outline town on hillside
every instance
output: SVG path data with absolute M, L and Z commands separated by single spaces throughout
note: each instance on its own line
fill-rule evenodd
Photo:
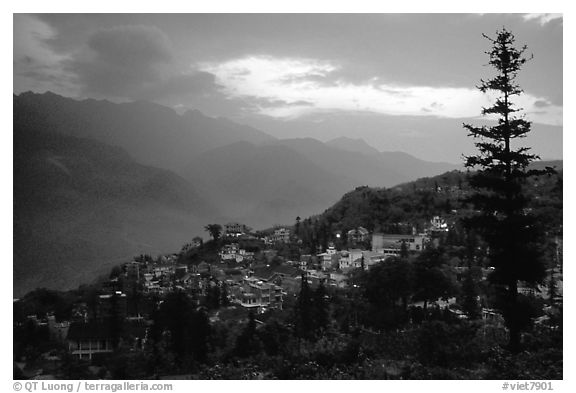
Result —
M 213 330 L 248 325 L 237 333 L 236 344 L 220 343 L 220 351 L 227 350 L 241 358 L 268 349 L 259 344 L 241 341 L 251 322 L 255 324 L 253 335 L 284 321 L 284 329 L 300 331 L 298 313 L 312 312 L 301 309 L 307 292 L 313 308 L 318 306 L 317 294 L 321 294 L 324 307 L 325 320 L 307 324 L 302 336 L 330 331 L 327 326 L 337 324 L 345 332 L 356 331 L 366 335 L 404 323 L 416 325 L 428 320 L 478 320 L 485 338 L 504 340 L 504 320 L 501 312 L 493 308 L 486 279 L 494 268 L 478 262 L 472 267 L 457 244 L 450 244 L 455 223 L 435 215 L 421 232 L 407 223 L 398 223 L 398 227 L 411 228 L 407 234 L 372 232 L 361 226 L 331 233 L 325 250 L 319 245 L 312 253 L 300 236 L 300 218 L 293 227 L 280 226 L 256 232 L 241 223 L 211 224 L 204 227 L 211 238 L 207 241 L 197 235 L 177 253 L 156 256 L 140 255 L 112 270 L 109 276 L 92 285 L 82 287 L 72 295 L 40 290 L 35 291 L 14 303 L 17 351 L 22 354 L 16 372 L 23 377 L 94 378 L 112 378 L 127 372 L 110 367 L 109 359 L 125 356 L 152 356 L 150 351 L 162 344 L 167 345 L 165 334 L 194 334 L 198 342 L 189 349 L 194 360 L 205 365 L 187 376 L 199 378 L 216 370 L 206 365 Z M 518 292 L 546 305 L 534 323 L 552 329 L 557 319 L 562 296 L 562 239 L 555 238 L 555 265 L 549 269 L 550 281 L 537 287 L 520 286 Z M 391 316 L 377 316 L 381 321 L 369 321 L 376 316 L 369 307 L 387 299 L 402 313 Z M 147 378 L 164 377 L 171 372 L 165 367 L 152 367 L 149 375 L 145 366 L 136 375 Z M 38 348 L 17 347 L 33 337 Z M 212 327 L 196 333 L 198 321 Z M 179 319 L 189 311 L 190 325 Z M 338 311 L 341 302 L 347 302 L 347 308 Z M 349 307 L 359 307 L 353 313 Z M 305 316 L 314 321 L 313 314 Z M 183 324 L 176 329 L 173 323 Z

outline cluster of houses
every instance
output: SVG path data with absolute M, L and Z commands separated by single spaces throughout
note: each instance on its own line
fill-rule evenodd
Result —
M 238 243 L 231 243 L 223 246 L 219 252 L 218 255 L 222 263 L 229 261 L 233 261 L 237 263 L 247 262 L 251 262 L 254 257 L 254 252 L 250 252 L 246 250 L 239 247 Z
M 291 230 L 288 228 L 279 226 L 275 227 L 271 233 L 257 237 L 251 235 L 251 229 L 247 226 L 243 224 L 235 222 L 231 222 L 224 225 L 224 237 L 228 238 L 237 239 L 243 238 L 244 239 L 257 239 L 263 241 L 267 245 L 273 245 L 279 243 L 286 243 L 290 242 L 291 236 Z
M 259 313 L 272 309 L 282 310 L 285 299 L 298 293 L 303 279 L 313 287 L 322 283 L 329 287 L 344 288 L 348 285 L 348 274 L 355 269 L 370 269 L 373 265 L 404 252 L 419 253 L 434 239 L 434 234 L 447 231 L 446 221 L 435 216 L 427 233 L 407 235 L 372 233 L 362 227 L 355 228 L 346 232 L 348 244 L 357 247 L 338 251 L 332 243 L 322 252 L 315 255 L 301 255 L 298 260 L 286 260 L 279 262 L 275 259 L 276 251 L 273 247 L 262 251 L 257 260 L 254 253 L 239 247 L 239 242 L 249 234 L 246 225 L 235 223 L 225 224 L 225 236 L 230 240 L 218 250 L 219 262 L 184 265 L 180 263 L 179 254 L 161 256 L 155 259 L 139 257 L 125 264 L 117 276 L 110 279 L 98 297 L 96 311 L 89 318 L 86 312 L 79 311 L 73 321 L 56 323 L 52 316 L 45 322 L 54 338 L 67 343 L 70 353 L 82 359 L 111 352 L 120 338 L 115 336 L 119 321 L 123 324 L 123 341 L 135 347 L 142 346 L 146 339 L 147 321 L 140 314 L 128 309 L 126 293 L 133 294 L 137 291 L 154 299 L 161 299 L 170 292 L 179 291 L 187 293 L 198 306 L 206 305 L 206 299 L 217 293 L 222 303 L 236 305 Z M 279 227 L 262 239 L 265 244 L 281 243 L 290 241 L 290 229 Z M 202 239 L 194 238 L 185 248 L 196 248 L 202 246 Z

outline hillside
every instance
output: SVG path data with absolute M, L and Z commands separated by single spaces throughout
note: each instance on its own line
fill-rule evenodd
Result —
M 240 142 L 213 149 L 193 157 L 183 175 L 194 184 L 218 206 L 226 217 L 244 222 L 254 227 L 268 227 L 272 225 L 292 223 L 297 216 L 306 216 L 319 213 L 332 204 L 343 194 L 359 186 L 387 187 L 419 177 L 437 174 L 458 167 L 452 164 L 429 163 L 402 153 L 381 153 L 377 151 L 369 155 L 361 152 L 344 150 L 340 147 L 334 147 L 311 138 L 278 140 L 259 145 L 246 142 Z
M 412 231 L 413 227 L 421 232 L 432 217 L 438 215 L 453 221 L 464 214 L 469 207 L 461 200 L 470 192 L 466 172 L 452 171 L 440 175 L 401 184 L 391 188 L 359 187 L 347 193 L 335 204 L 320 214 L 304 220 L 305 225 L 321 228 L 329 228 L 331 232 L 338 230 L 346 231 L 361 226 L 371 231 L 378 231 L 403 233 Z M 562 226 L 562 182 L 563 176 L 562 161 L 547 162 L 541 161 L 533 164 L 532 168 L 556 167 L 558 173 L 553 175 L 543 175 L 531 179 L 527 187 L 527 192 L 533 196 L 532 207 L 543 222 L 556 230 Z
M 365 142 L 341 137 L 338 144 L 328 142 L 326 144 L 311 138 L 277 140 L 271 143 L 289 147 L 298 152 L 323 169 L 336 175 L 347 183 L 349 189 L 365 185 L 375 187 L 389 187 L 399 183 L 414 180 L 420 177 L 436 175 L 454 169 L 460 169 L 460 165 L 445 163 L 434 163 L 423 161 L 404 153 L 392 152 L 379 152 L 374 149 L 375 153 L 367 154 L 370 148 Z M 361 146 L 368 146 L 368 150 L 363 151 Z
M 14 140 L 14 294 L 18 295 L 39 286 L 65 289 L 93 280 L 97 275 L 108 271 L 111 265 L 139 253 L 166 252 L 176 249 L 200 231 L 207 216 L 216 216 L 216 210 L 197 194 L 195 189 L 183 179 L 168 171 L 137 164 L 125 151 L 95 141 L 38 130 L 15 123 Z

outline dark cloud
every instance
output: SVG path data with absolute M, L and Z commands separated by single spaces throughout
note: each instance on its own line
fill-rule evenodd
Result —
M 191 96 L 213 93 L 217 91 L 214 75 L 206 72 L 179 69 L 172 42 L 161 30 L 152 26 L 130 25 L 128 26 L 119 26 L 99 30 L 90 37 L 85 48 L 68 63 L 68 68 L 76 75 L 78 83 L 86 94 L 120 98 L 172 102 Z
M 155 27 L 139 25 L 140 26 L 119 26 L 96 32 L 90 39 L 88 44 L 103 60 L 115 65 L 133 67 L 142 64 L 146 65 L 169 62 L 173 56 L 173 48 L 170 40 L 162 31 Z
M 139 95 L 141 91 L 149 86 L 158 84 L 170 70 L 173 57 L 173 50 L 169 38 L 157 28 L 148 26 L 119 26 L 97 32 L 91 36 L 86 47 L 69 62 L 68 67 L 77 77 L 79 83 L 87 93 L 100 95 L 131 98 Z

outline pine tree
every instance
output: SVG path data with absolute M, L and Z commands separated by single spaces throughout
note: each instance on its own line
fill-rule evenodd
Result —
M 297 216 L 296 219 L 295 230 L 295 234 L 298 239 L 300 236 L 300 228 L 301 220 L 300 216 Z
M 518 305 L 518 282 L 522 281 L 532 285 L 542 281 L 545 273 L 538 246 L 540 235 L 535 221 L 527 208 L 529 199 L 522 189 L 526 179 L 538 172 L 528 170 L 528 165 L 539 157 L 529 153 L 530 147 L 517 147 L 515 143 L 529 132 L 531 123 L 515 113 L 521 110 L 515 106 L 512 100 L 523 92 L 516 81 L 517 74 L 525 63 L 530 59 L 523 55 L 527 47 L 516 48 L 514 34 L 502 28 L 494 39 L 484 35 L 492 44 L 491 50 L 485 53 L 489 55 L 489 64 L 496 69 L 497 75 L 487 80 L 482 80 L 478 89 L 484 93 L 491 91 L 499 95 L 493 105 L 482 109 L 482 115 L 494 115 L 498 117 L 497 125 L 479 127 L 469 124 L 464 124 L 470 136 L 476 139 L 478 154 L 466 157 L 466 167 L 478 170 L 470 179 L 470 184 L 476 191 L 469 200 L 479 213 L 473 217 L 469 223 L 483 238 L 489 247 L 491 264 L 496 268 L 490 279 L 500 292 L 498 308 L 502 311 L 506 324 L 510 331 L 509 348 L 514 352 L 520 349 L 521 332 L 524 328 L 526 319 Z
M 304 272 L 301 279 L 301 288 L 298 297 L 295 312 L 296 312 L 295 319 L 295 332 L 297 337 L 301 338 L 312 339 L 314 331 L 313 320 L 313 307 L 312 292 L 309 287 L 306 275 Z
M 324 280 L 321 280 L 313 295 L 314 326 L 314 330 L 318 332 L 327 328 L 329 323 L 329 306 L 326 300 L 326 290 L 324 284 Z
M 228 286 L 226 283 L 222 283 L 221 287 L 220 296 L 220 306 L 225 307 L 229 306 L 230 302 L 228 296 L 229 295 Z
M 462 293 L 463 297 L 462 308 L 469 318 L 472 320 L 478 319 L 481 315 L 480 307 L 477 299 L 478 295 L 476 284 L 473 277 L 472 270 L 469 268 L 466 273 L 462 287 Z
M 256 327 L 256 320 L 254 310 L 250 310 L 248 318 L 248 322 L 242 333 L 238 336 L 236 342 L 235 353 L 240 357 L 246 357 L 253 356 L 260 352 L 261 346 L 257 336 Z

